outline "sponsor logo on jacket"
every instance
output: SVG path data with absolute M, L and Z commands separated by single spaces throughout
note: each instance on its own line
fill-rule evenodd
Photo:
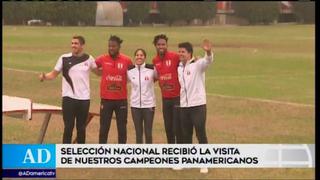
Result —
M 170 91 L 174 89 L 174 85 L 173 84 L 166 83 L 162 84 L 161 88 L 162 86 L 162 90 L 169 91 Z
M 168 73 L 164 74 L 160 76 L 160 80 L 164 81 L 167 80 L 171 80 L 172 78 L 172 74 L 171 73 Z
M 122 81 L 122 76 L 120 75 L 111 76 L 113 75 L 107 75 L 106 78 L 107 81 L 119 81 L 117 82 Z
M 122 87 L 119 85 L 115 83 L 113 83 L 107 86 L 107 90 L 112 91 L 121 91 Z

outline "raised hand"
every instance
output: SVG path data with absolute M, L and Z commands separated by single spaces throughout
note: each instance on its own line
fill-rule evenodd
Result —
M 208 39 L 204 39 L 202 43 L 202 47 L 205 52 L 206 50 L 206 52 L 211 54 L 213 44 L 212 46 L 212 41 L 211 43 Z

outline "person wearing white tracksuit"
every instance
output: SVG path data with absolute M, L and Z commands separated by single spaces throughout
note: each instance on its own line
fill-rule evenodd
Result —
M 134 54 L 135 56 L 135 64 L 128 67 L 127 75 L 128 79 L 131 83 L 131 90 L 130 101 L 131 111 L 136 133 L 136 143 L 139 144 L 143 143 L 143 130 L 145 133 L 145 143 L 152 144 L 152 130 L 154 114 L 156 102 L 155 94 L 154 90 L 155 72 L 153 66 L 145 63 L 146 55 L 145 50 L 141 49 L 137 49 Z
M 202 46 L 206 53 L 205 57 L 196 60 L 193 56 L 193 46 L 188 42 L 178 44 L 179 50 L 180 63 L 178 67 L 178 72 L 179 82 L 181 86 L 180 94 L 180 98 L 181 116 L 184 138 L 184 143 L 192 143 L 193 127 L 195 127 L 196 135 L 199 143 L 204 144 L 208 143 L 205 126 L 206 118 L 206 103 L 205 80 L 205 71 L 209 65 L 213 62 L 213 54 L 211 51 L 211 43 L 207 41 Z
M 204 40 L 202 47 L 206 53 L 205 57 L 196 60 L 193 56 L 193 48 L 191 43 L 187 42 L 181 43 L 178 45 L 179 49 L 178 53 L 180 59 L 180 63 L 178 67 L 178 74 L 179 82 L 181 87 L 180 92 L 180 113 L 181 122 L 182 126 L 183 138 L 184 143 L 192 144 L 193 128 L 195 128 L 197 138 L 200 144 L 207 144 L 208 142 L 206 132 L 206 103 L 205 80 L 205 72 L 208 67 L 213 61 L 212 43 L 208 40 Z M 207 173 L 209 169 L 203 168 L 199 171 L 202 173 Z

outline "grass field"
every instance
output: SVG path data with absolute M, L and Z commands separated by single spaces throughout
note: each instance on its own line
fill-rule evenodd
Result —
M 37 77 L 39 72 L 52 70 L 58 58 L 62 54 L 70 51 L 70 39 L 75 34 L 82 34 L 86 39 L 86 51 L 95 57 L 107 51 L 107 39 L 112 34 L 120 36 L 124 41 L 121 51 L 132 57 L 135 49 L 139 47 L 146 49 L 149 63 L 156 52 L 152 44 L 153 36 L 161 32 L 167 34 L 169 38 L 169 49 L 176 51 L 178 42 L 189 41 L 194 44 L 195 56 L 203 56 L 200 46 L 202 39 L 207 38 L 214 42 L 215 62 L 208 69 L 206 73 L 207 105 L 207 132 L 209 143 L 231 143 L 296 144 L 315 144 L 315 25 L 276 25 L 274 26 L 227 26 L 205 27 L 133 27 L 129 28 L 107 27 L 43 27 L 3 26 L 3 94 L 30 98 L 35 102 L 61 106 L 61 75 L 57 80 L 40 83 Z M 177 172 L 170 169 L 84 169 L 57 169 L 57 177 L 61 179 L 169 179 L 315 179 L 314 169 L 226 169 L 210 169 L 208 174 L 204 175 L 200 174 L 198 169 L 185 170 Z M 3 116 L 3 143 L 36 143 L 43 115 L 36 115 L 32 121 L 23 121 Z M 165 134 L 161 110 L 161 97 L 158 85 L 156 89 L 157 99 L 157 105 L 153 129 L 154 143 L 166 143 Z M 54 115 L 49 125 L 45 139 L 45 143 L 61 143 L 63 127 L 61 115 Z M 92 74 L 91 79 L 91 112 L 99 112 L 99 77 Z M 95 117 L 87 130 L 87 143 L 98 143 L 99 119 Z M 130 110 L 129 112 L 128 125 L 128 143 L 135 143 L 135 134 Z M 109 143 L 117 143 L 116 124 L 112 122 L 109 138 Z

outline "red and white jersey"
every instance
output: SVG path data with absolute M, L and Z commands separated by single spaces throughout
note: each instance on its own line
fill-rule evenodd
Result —
M 85 54 L 79 57 L 71 55 L 73 54 L 71 53 L 67 53 L 69 54 L 65 54 L 61 55 L 57 62 L 55 68 L 53 69 L 59 72 L 62 72 L 63 77 L 62 82 L 62 97 L 69 97 L 74 99 L 83 100 L 89 100 L 90 98 L 90 82 L 89 77 L 91 69 L 96 68 L 97 68 L 96 64 L 93 57 L 91 55 Z
M 180 96 L 180 85 L 178 79 L 178 74 L 177 70 L 179 63 L 179 57 L 177 53 L 173 52 L 167 51 L 162 59 L 161 59 L 159 55 L 153 58 L 153 62 L 157 75 L 157 77 L 159 81 L 159 85 L 161 89 L 163 99 L 164 98 L 172 98 Z
M 102 67 L 102 75 L 100 85 L 100 95 L 102 99 L 121 100 L 127 99 L 127 70 L 129 65 L 132 65 L 131 59 L 127 56 L 120 54 L 114 59 L 112 59 L 110 55 L 105 54 L 98 57 L 95 61 L 98 67 Z
M 179 80 L 181 86 L 180 95 L 180 107 L 191 107 L 198 106 L 206 104 L 205 78 L 205 71 L 209 65 L 213 62 L 213 53 L 211 53 L 211 56 L 204 55 L 206 57 L 196 60 L 194 58 L 188 61 L 184 66 L 182 62 L 181 61 L 178 68 Z
M 156 99 L 155 95 L 154 88 L 155 73 L 153 65 L 145 64 L 145 63 L 141 65 L 133 65 L 129 66 L 127 74 L 128 75 L 128 79 L 131 83 L 131 90 L 130 103 L 131 107 L 140 108 L 148 108 L 155 107 L 156 105 Z

